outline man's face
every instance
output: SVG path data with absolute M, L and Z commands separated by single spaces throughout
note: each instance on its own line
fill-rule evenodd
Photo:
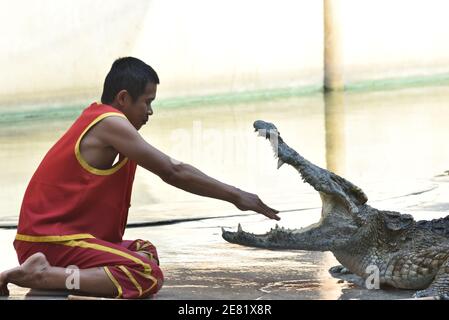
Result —
M 125 105 L 122 111 L 126 116 L 133 126 L 138 130 L 144 125 L 146 124 L 149 118 L 153 113 L 151 105 L 152 101 L 156 98 L 157 85 L 153 83 L 148 83 L 143 94 L 138 97 L 136 101 L 132 101 L 131 97 L 129 97 L 129 103 Z

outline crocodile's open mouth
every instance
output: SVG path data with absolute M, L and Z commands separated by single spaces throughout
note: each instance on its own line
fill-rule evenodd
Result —
M 295 237 L 320 227 L 326 216 L 333 212 L 347 211 L 345 207 L 334 202 L 324 194 L 320 193 L 322 204 L 320 221 L 316 222 L 304 227 L 292 229 L 287 229 L 283 227 L 280 227 L 276 224 L 275 228 L 270 229 L 270 231 L 264 234 L 255 234 L 250 232 L 244 231 L 240 223 L 237 225 L 237 231 L 228 231 L 222 228 L 222 237 L 227 241 L 231 243 L 242 244 L 249 246 L 276 249 L 276 244 L 279 244 L 278 248 L 284 249 L 289 246 L 290 242 L 293 246 L 295 242 Z
M 289 241 L 288 236 L 305 232 L 318 227 L 325 216 L 332 211 L 334 204 L 333 202 L 328 200 L 329 197 L 325 194 L 319 192 L 322 202 L 321 217 L 320 221 L 299 229 L 286 229 L 277 225 L 267 233 L 260 235 L 244 231 L 241 225 L 238 223 L 237 232 L 227 231 L 222 227 L 222 235 L 225 240 L 232 243 L 242 243 L 251 244 L 257 247 L 264 247 L 263 242 L 272 243 L 281 240 L 281 242 Z M 291 152 L 290 148 L 284 149 L 280 152 L 280 147 L 282 148 L 285 143 L 283 141 L 278 130 L 273 124 L 259 120 L 254 123 L 255 132 L 260 136 L 268 140 L 269 140 L 274 152 L 275 159 L 277 159 L 277 168 L 279 168 L 286 163 L 293 165 L 292 161 L 295 151 Z M 297 167 L 303 182 L 310 184 Z M 286 239 L 277 239 L 280 237 L 285 238 Z
M 350 219 L 351 215 L 356 215 L 358 211 L 357 206 L 366 202 L 367 198 L 361 189 L 351 183 L 343 178 L 327 170 L 317 166 L 305 159 L 284 142 L 278 130 L 274 124 L 259 120 L 254 122 L 254 127 L 259 136 L 264 137 L 269 140 L 275 156 L 278 160 L 278 170 L 285 162 L 295 168 L 300 174 L 302 180 L 312 186 L 320 195 L 322 203 L 321 218 L 319 222 L 300 229 L 288 230 L 278 227 L 263 235 L 257 235 L 243 231 L 239 224 L 237 232 L 231 232 L 223 229 L 222 237 L 229 242 L 236 243 L 250 243 L 254 246 L 259 246 L 264 247 L 263 242 L 268 241 L 273 243 L 273 240 L 281 242 L 289 241 L 288 237 L 293 237 L 301 233 L 307 232 L 320 226 L 323 220 L 331 213 L 336 213 L 343 219 Z M 277 239 L 280 237 L 284 239 Z

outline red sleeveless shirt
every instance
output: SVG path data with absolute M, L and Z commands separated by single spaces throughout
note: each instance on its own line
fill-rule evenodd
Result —
M 19 221 L 17 239 L 25 241 L 36 241 L 41 242 L 60 241 L 93 237 L 115 243 L 122 241 L 130 205 L 131 193 L 136 167 L 136 163 L 120 155 L 118 162 L 112 168 L 105 170 L 97 169 L 89 165 L 83 158 L 80 152 L 80 141 L 89 129 L 106 117 L 116 116 L 127 118 L 119 110 L 107 105 L 94 103 L 83 111 L 83 112 L 70 128 L 48 152 L 34 174 L 26 190 L 22 204 Z

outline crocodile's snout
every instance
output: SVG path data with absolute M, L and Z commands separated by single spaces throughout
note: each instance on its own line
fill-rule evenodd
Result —
M 266 140 L 270 138 L 270 134 L 275 133 L 278 137 L 280 134 L 278 130 L 274 124 L 260 120 L 258 120 L 254 122 L 253 127 L 254 127 L 256 132 L 259 132 L 259 135 L 264 136 L 265 136 Z

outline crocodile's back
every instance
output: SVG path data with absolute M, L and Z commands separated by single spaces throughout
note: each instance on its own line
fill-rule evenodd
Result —
M 431 231 L 439 235 L 443 236 L 449 240 L 449 216 L 445 216 L 447 217 L 437 219 L 429 220 L 422 220 L 417 222 L 416 225 L 417 228 Z

